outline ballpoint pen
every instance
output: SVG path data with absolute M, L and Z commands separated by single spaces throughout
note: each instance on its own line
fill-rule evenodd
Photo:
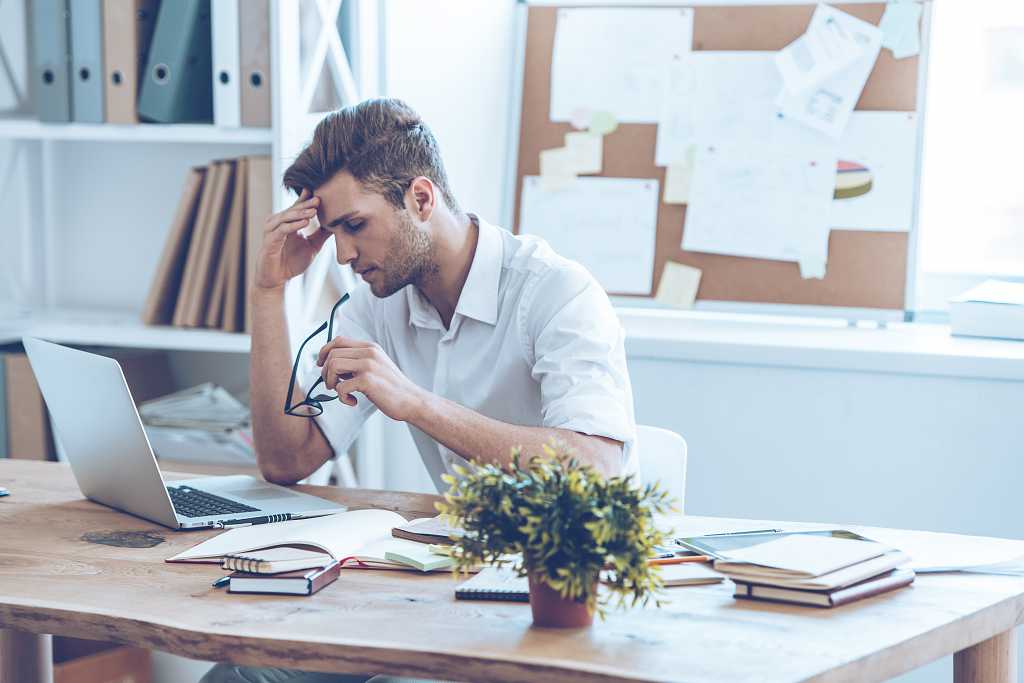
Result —
M 220 528 L 230 528 L 287 521 L 303 518 L 302 516 L 290 513 L 281 513 L 267 516 L 233 520 L 225 520 L 216 522 L 213 527 Z
M 669 565 L 698 562 L 710 562 L 713 558 L 703 555 L 693 555 L 689 556 L 681 556 L 662 558 L 664 557 L 657 557 L 648 559 L 648 565 Z
M 216 588 L 220 588 L 228 584 L 230 579 L 230 575 L 226 575 L 219 578 L 212 583 L 212 587 Z
M 784 531 L 781 529 L 762 529 L 758 530 L 751 530 L 728 532 L 723 532 L 708 534 L 703 535 L 705 536 L 719 536 L 742 535 L 752 534 L 773 533 L 780 533 Z

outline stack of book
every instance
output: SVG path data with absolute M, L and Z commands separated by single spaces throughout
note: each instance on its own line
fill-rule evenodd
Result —
M 251 319 L 246 307 L 246 293 L 254 275 L 256 258 L 261 244 L 263 222 L 271 210 L 271 170 L 269 157 L 255 156 L 213 162 L 205 167 L 193 168 L 189 171 L 158 267 L 143 309 L 142 320 L 147 324 L 171 324 L 176 326 L 212 328 L 230 332 L 249 331 Z
M 796 534 L 722 554 L 723 559 L 714 560 L 714 568 L 735 582 L 735 598 L 761 600 L 825 607 L 833 607 L 907 586 L 914 581 L 914 571 L 900 567 L 910 560 L 905 554 L 878 543 L 829 537 Z

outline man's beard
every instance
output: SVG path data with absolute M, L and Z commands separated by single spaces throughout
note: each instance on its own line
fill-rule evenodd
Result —
M 438 270 L 431 256 L 432 244 L 428 234 L 416 229 L 406 211 L 397 211 L 398 225 L 391 241 L 385 263 L 378 273 L 378 282 L 371 285 L 371 291 L 379 298 L 386 298 L 411 284 L 418 284 Z

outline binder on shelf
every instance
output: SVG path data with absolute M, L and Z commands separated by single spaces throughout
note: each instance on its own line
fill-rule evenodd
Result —
M 117 124 L 138 124 L 137 104 L 140 82 L 143 77 L 147 57 L 156 21 L 159 0 L 103 0 L 103 42 L 105 117 L 106 122 Z
M 248 127 L 259 127 L 268 128 L 271 124 L 270 23 L 269 0 L 239 0 L 239 49 L 240 57 L 241 125 Z
M 212 74 L 210 0 L 176 0 L 161 3 L 139 98 L 138 111 L 141 118 L 159 123 L 212 122 L 213 107 L 212 98 Z
M 225 227 L 219 256 L 215 257 L 217 264 L 211 292 L 205 315 L 205 327 L 233 331 L 229 323 L 229 310 L 234 303 L 229 299 L 228 286 L 233 269 L 237 277 L 237 265 L 241 257 L 240 247 L 241 213 L 244 202 L 243 159 L 235 160 L 234 183 L 227 201 Z
M 69 13 L 71 68 L 71 105 L 72 119 L 77 122 L 100 123 L 104 121 L 103 65 L 103 28 L 101 0 L 75 0 L 68 5 Z
M 240 113 L 240 68 L 239 21 L 240 5 L 245 4 L 244 0 L 211 0 L 213 108 L 215 125 L 223 127 L 237 127 L 241 126 Z
M 37 113 L 39 120 L 47 122 L 67 122 L 71 120 L 71 104 L 69 74 L 68 8 L 66 0 L 36 0 L 30 4 L 32 29 L 33 77 Z
M 195 222 L 197 217 L 202 191 L 207 172 L 206 167 L 196 167 L 189 171 L 182 193 L 157 270 L 144 306 L 142 319 L 145 324 L 171 324 L 178 295 L 181 289 L 183 273 Z
M 241 332 L 244 327 L 244 309 L 245 301 L 244 278 L 245 240 L 245 208 L 248 183 L 248 161 L 244 157 L 237 160 L 236 169 L 235 191 L 232 199 L 225 242 L 224 253 L 228 256 L 225 280 L 224 309 L 221 329 L 228 332 Z
M 201 232 L 196 234 L 197 246 L 195 267 L 191 275 L 186 274 L 190 287 L 182 324 L 191 327 L 204 327 L 207 309 L 210 304 L 216 271 L 222 247 L 229 199 L 233 192 L 235 172 L 235 161 L 223 161 L 219 163 L 220 171 L 217 177 L 209 213 L 205 224 L 197 227 Z M 193 265 L 191 252 L 189 267 Z
M 254 156 L 248 158 L 247 179 L 245 235 L 246 251 L 245 278 L 246 282 L 245 291 L 246 304 L 245 331 L 252 332 L 251 306 L 247 298 L 254 280 L 257 258 L 262 245 L 264 220 L 272 212 L 272 197 L 273 189 L 271 161 L 269 156 Z
M 221 172 L 221 162 L 213 162 L 207 168 L 200 201 L 192 230 L 192 237 L 189 244 L 180 286 L 172 318 L 172 324 L 176 326 L 185 326 L 186 313 L 196 277 L 195 273 L 198 266 L 201 239 L 205 226 L 208 221 Z

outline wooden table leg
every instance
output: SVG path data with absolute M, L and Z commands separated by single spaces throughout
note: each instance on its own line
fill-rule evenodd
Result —
M 1014 628 L 956 653 L 954 657 L 954 683 L 1017 683 L 1017 635 Z
M 7 629 L 0 629 L 0 683 L 53 683 L 52 647 L 52 636 L 29 633 Z

